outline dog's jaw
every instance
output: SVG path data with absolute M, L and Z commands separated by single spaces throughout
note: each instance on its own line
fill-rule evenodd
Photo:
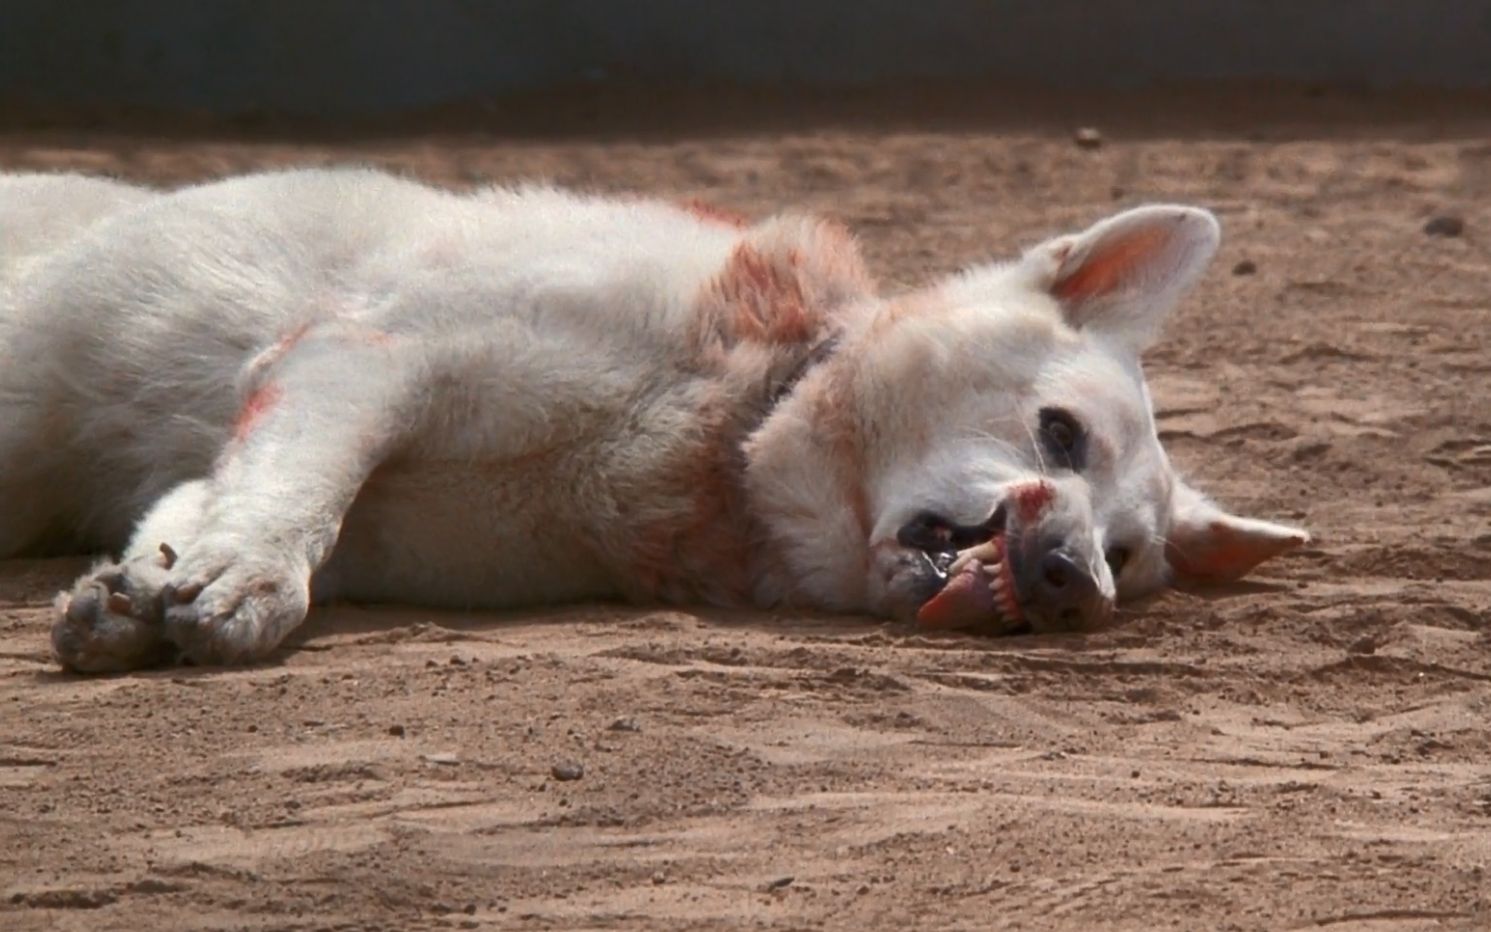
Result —
M 1009 633 L 1026 625 L 1025 613 L 1020 604 L 1017 577 L 1013 563 L 1015 558 L 1008 548 L 1006 534 L 1001 531 L 989 540 L 960 554 L 949 569 L 943 587 L 919 607 L 916 616 L 917 624 L 930 628 L 977 628 L 995 633 Z

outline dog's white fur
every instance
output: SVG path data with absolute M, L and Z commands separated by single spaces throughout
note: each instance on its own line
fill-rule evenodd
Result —
M 166 193 L 74 176 L 0 176 L 0 553 L 123 549 L 59 599 L 53 646 L 65 667 L 86 671 L 133 668 L 177 651 L 198 663 L 260 659 L 303 620 L 313 597 L 487 608 L 607 597 L 912 615 L 928 596 L 926 559 L 897 540 L 898 529 L 927 511 L 970 526 L 1037 487 L 1045 492 L 1021 530 L 1065 545 L 1100 595 L 1082 621 L 1105 615 L 1115 598 L 1152 590 L 1176 575 L 1230 579 L 1305 539 L 1302 531 L 1227 515 L 1178 481 L 1157 439 L 1138 354 L 1214 252 L 1219 230 L 1208 212 L 1176 206 L 1143 207 L 912 294 L 879 296 L 845 230 L 813 217 L 786 215 L 749 226 L 656 200 L 589 197 L 543 187 L 452 194 L 366 170 L 312 170 L 249 176 Z M 1088 463 L 1078 472 L 1046 463 L 1037 414 L 1054 406 L 1074 414 L 1088 430 Z M 1117 580 L 1103 557 L 1119 545 L 1131 555 Z

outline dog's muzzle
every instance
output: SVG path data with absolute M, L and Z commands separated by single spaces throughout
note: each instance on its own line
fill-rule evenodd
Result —
M 1023 528 L 1002 504 L 988 521 L 976 528 L 942 525 L 950 530 L 929 541 L 921 531 L 931 522 L 922 514 L 898 535 L 902 543 L 927 552 L 935 570 L 928 578 L 926 597 L 916 615 L 919 625 L 937 628 L 979 629 L 997 633 L 1088 630 L 1100 626 L 1110 620 L 1114 601 L 1104 594 L 1099 581 L 1064 540 L 1040 536 L 1036 528 Z

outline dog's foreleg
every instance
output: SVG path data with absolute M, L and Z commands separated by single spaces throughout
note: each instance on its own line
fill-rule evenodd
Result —
M 309 607 L 311 574 L 329 557 L 345 514 L 366 478 L 408 428 L 414 403 L 415 363 L 395 339 L 367 329 L 331 323 L 295 335 L 251 365 L 244 400 L 231 437 L 202 489 L 196 525 L 183 539 L 146 540 L 137 532 L 130 550 L 158 552 L 164 544 L 172 555 L 169 567 L 150 568 L 165 580 L 150 587 L 160 596 L 160 636 L 186 658 L 197 663 L 245 663 L 267 655 L 304 619 Z M 60 602 L 59 629 L 84 612 Z M 114 659 L 113 670 L 156 653 L 144 650 Z M 106 607 L 111 603 L 107 587 L 87 589 Z M 59 648 L 64 665 L 88 669 L 69 660 Z
M 366 478 L 405 430 L 412 415 L 413 362 L 392 337 L 362 328 L 327 325 L 299 336 L 272 359 L 258 364 L 228 445 L 215 468 L 209 500 L 197 539 L 174 546 L 180 556 L 165 591 L 165 636 L 198 664 L 245 662 L 264 656 L 304 619 L 310 603 L 310 577 L 332 552 L 345 514 Z

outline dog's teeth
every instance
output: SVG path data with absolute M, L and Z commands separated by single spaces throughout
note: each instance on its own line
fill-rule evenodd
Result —
M 109 595 L 106 601 L 106 606 L 109 611 L 115 614 L 122 615 L 131 615 L 133 611 L 132 601 L 129 596 L 121 592 L 114 592 Z
M 998 545 L 998 539 L 996 538 L 979 544 L 964 552 L 971 555 L 981 560 L 996 560 L 1000 559 L 1002 555 Z

